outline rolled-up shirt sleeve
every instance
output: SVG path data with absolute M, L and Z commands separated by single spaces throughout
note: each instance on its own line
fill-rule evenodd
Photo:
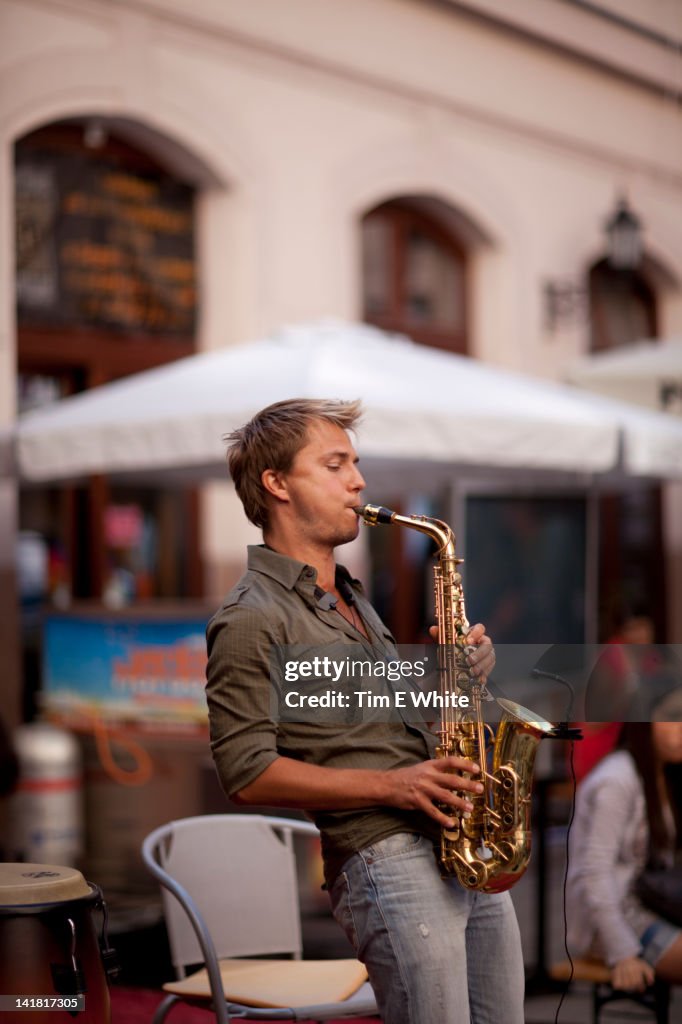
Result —
M 208 655 L 206 692 L 208 705 L 211 748 L 221 785 L 228 796 L 232 796 L 257 778 L 277 757 L 277 726 L 271 715 L 270 657 L 272 645 L 277 642 L 267 617 L 263 611 L 235 603 L 222 609 L 210 622 L 207 629 L 207 645 Z

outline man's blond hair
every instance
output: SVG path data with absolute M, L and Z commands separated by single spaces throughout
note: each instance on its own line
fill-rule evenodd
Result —
M 242 427 L 233 431 L 224 438 L 228 442 L 227 459 L 230 473 L 248 519 L 258 527 L 266 527 L 268 520 L 268 507 L 261 477 L 265 469 L 286 472 L 292 467 L 295 456 L 307 442 L 309 424 L 317 420 L 327 421 L 346 430 L 354 429 L 361 416 L 361 404 L 359 400 L 349 401 L 318 399 L 291 399 L 272 404 L 261 411 Z

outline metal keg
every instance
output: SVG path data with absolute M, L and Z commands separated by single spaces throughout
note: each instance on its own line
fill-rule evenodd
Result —
M 11 800 L 10 815 L 11 851 L 17 860 L 73 866 L 79 862 L 83 854 L 83 817 L 81 752 L 78 742 L 71 733 L 48 723 L 39 722 L 20 726 L 14 732 L 14 744 L 20 767 L 19 782 Z

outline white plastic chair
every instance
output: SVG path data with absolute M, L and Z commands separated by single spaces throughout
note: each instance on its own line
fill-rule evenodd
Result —
M 282 1005 L 273 991 L 273 974 L 281 976 L 286 963 L 286 990 L 309 982 L 311 977 L 297 979 L 297 970 L 311 972 L 315 981 L 329 971 L 343 975 L 332 982 L 338 989 L 358 984 L 349 976 L 364 971 L 356 961 L 301 961 L 301 926 L 293 835 L 318 836 L 317 828 L 309 822 L 257 815 L 223 814 L 180 819 L 161 826 L 147 836 L 141 850 L 146 865 L 163 886 L 164 909 L 173 965 L 180 980 L 163 986 L 168 993 L 155 1012 L 152 1024 L 161 1024 L 178 1000 L 211 1007 L 219 1024 L 228 1024 L 232 1016 L 252 1020 L 325 1020 L 374 1016 L 378 1013 L 373 992 L 367 980 L 349 997 L 324 994 L 309 1005 L 296 1005 L 301 999 L 288 997 L 292 1005 Z M 250 973 L 246 985 L 251 1003 L 251 988 L 265 991 L 259 1007 L 234 1000 L 234 981 L 228 977 L 235 970 Z M 238 960 L 232 959 L 275 955 L 289 955 L 290 960 Z M 186 967 L 203 963 L 205 969 L 186 978 Z

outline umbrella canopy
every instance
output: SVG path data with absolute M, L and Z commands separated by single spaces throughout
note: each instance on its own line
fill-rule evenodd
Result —
M 433 350 L 362 324 L 323 322 L 284 329 L 266 340 L 196 355 L 83 393 L 21 417 L 15 433 L 15 455 L 20 475 L 26 480 L 43 481 L 77 477 L 90 473 L 114 473 L 201 468 L 204 475 L 225 474 L 223 435 L 272 402 L 291 397 L 362 398 L 366 411 L 358 447 L 363 458 L 418 460 L 479 466 L 603 473 L 616 467 L 622 458 L 629 473 L 682 475 L 682 423 L 569 388 L 497 369 L 472 359 Z
M 660 340 L 644 340 L 631 345 L 596 353 L 580 360 L 570 368 L 568 376 L 572 382 L 605 395 L 655 409 L 682 413 L 682 337 Z

